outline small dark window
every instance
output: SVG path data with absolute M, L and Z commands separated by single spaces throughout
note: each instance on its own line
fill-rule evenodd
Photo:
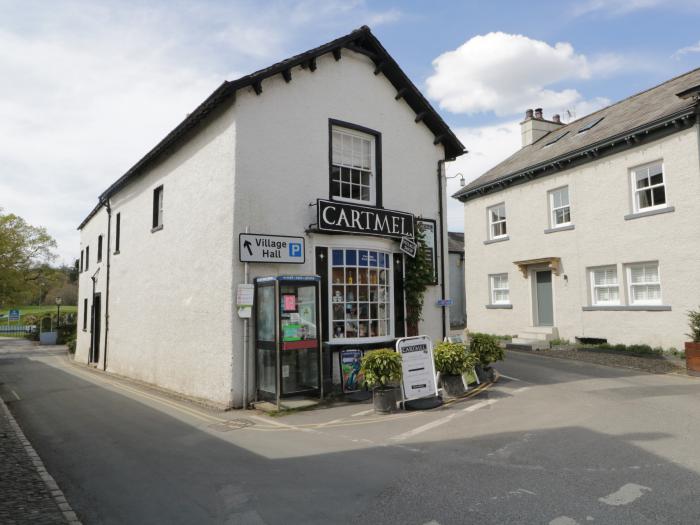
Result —
M 85 251 L 81 250 L 80 259 L 80 263 L 79 270 L 82 274 L 83 271 L 84 259 L 84 252 Z
M 119 253 L 120 249 L 120 213 L 116 213 L 115 235 L 115 253 Z
M 589 130 L 595 126 L 601 121 L 605 118 L 604 117 L 600 117 L 594 120 L 593 120 L 588 123 L 577 132 L 579 133 L 583 133 Z
M 102 256 L 103 236 L 99 234 L 98 238 L 97 255 L 97 263 L 101 262 L 102 258 Z
M 85 249 L 85 263 L 84 268 L 86 272 L 89 268 L 89 247 L 88 245 Z
M 163 186 L 159 186 L 154 190 L 153 197 L 153 228 L 159 228 L 163 226 Z
M 569 133 L 568 131 L 567 131 L 557 135 L 551 140 L 545 144 L 545 147 L 549 146 L 557 142 Z
M 84 298 L 83 313 L 83 330 L 87 330 L 87 318 L 88 302 L 87 297 L 85 300 Z

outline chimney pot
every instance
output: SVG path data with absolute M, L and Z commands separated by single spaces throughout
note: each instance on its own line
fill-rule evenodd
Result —
M 556 123 L 561 123 L 560 116 L 559 114 L 554 114 L 552 118 L 552 121 Z
M 543 115 L 542 108 L 536 108 L 534 111 L 534 117 L 537 119 L 542 119 L 543 117 Z
M 533 118 L 533 110 L 531 109 L 527 109 L 525 113 L 525 119 L 527 120 Z

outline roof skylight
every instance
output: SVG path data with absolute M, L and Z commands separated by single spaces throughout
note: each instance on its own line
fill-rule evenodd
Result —
M 577 132 L 579 133 L 583 133 L 591 129 L 606 117 L 602 116 L 589 122 Z
M 569 133 L 570 132 L 566 131 L 562 133 L 561 133 L 553 138 L 552 140 L 546 143 L 544 147 L 550 146 L 551 145 L 555 143 L 561 139 Z

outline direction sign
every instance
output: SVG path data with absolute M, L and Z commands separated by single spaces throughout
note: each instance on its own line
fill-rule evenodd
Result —
M 400 245 L 400 251 L 408 255 L 413 258 L 417 252 L 418 245 L 415 241 L 410 238 L 405 236 L 406 237 L 402 237 Z
M 11 321 L 19 321 L 20 319 L 20 310 L 18 309 L 10 309 L 9 312 L 8 320 Z
M 436 305 L 440 307 L 448 307 L 453 305 L 454 303 L 453 299 L 441 299 L 437 301 Z
M 305 245 L 303 237 L 297 237 L 261 234 L 241 233 L 239 236 L 239 261 L 244 262 L 277 263 L 294 264 L 301 264 L 305 263 Z
M 402 355 L 402 385 L 405 399 L 410 400 L 433 396 L 437 395 L 436 373 L 434 366 L 432 342 L 428 336 L 418 336 L 398 339 L 395 350 Z

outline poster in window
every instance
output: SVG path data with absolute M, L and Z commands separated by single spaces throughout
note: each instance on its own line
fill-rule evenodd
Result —
M 340 351 L 340 365 L 341 371 L 343 392 L 345 393 L 358 391 L 363 389 L 364 376 L 361 371 L 361 360 L 364 353 L 358 349 L 348 349 Z
M 429 219 L 416 219 L 416 228 L 421 231 L 424 237 L 425 243 L 428 249 L 428 257 L 433 271 L 434 279 L 433 284 L 438 284 L 438 276 L 436 260 L 437 260 L 437 242 L 436 221 Z

